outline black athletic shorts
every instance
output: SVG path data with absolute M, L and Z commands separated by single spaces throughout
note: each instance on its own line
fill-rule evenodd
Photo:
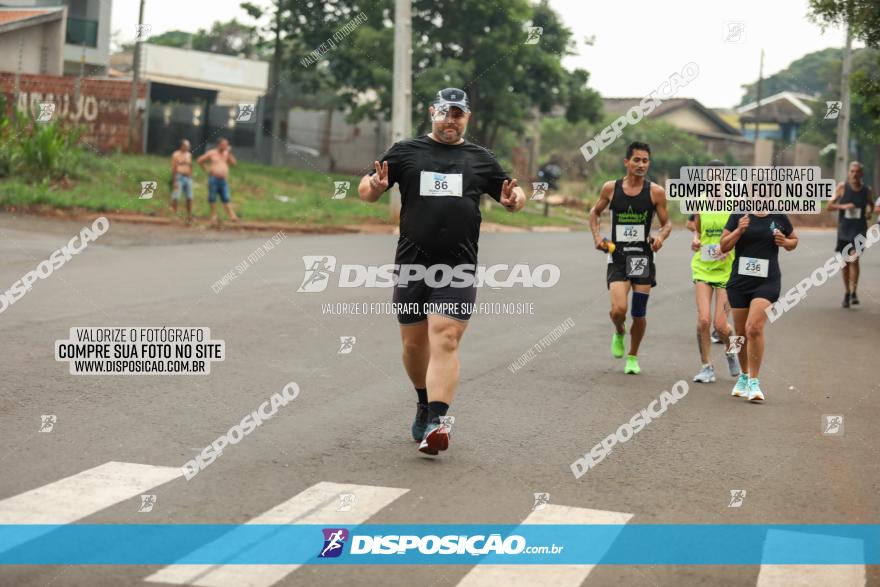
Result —
M 852 243 L 853 247 L 850 251 L 851 256 L 855 250 L 854 247 L 854 240 L 844 240 L 838 239 L 835 249 L 835 252 L 842 253 L 845 248 Z
M 754 286 L 736 286 L 732 287 L 728 284 L 726 290 L 730 307 L 733 308 L 744 309 L 749 308 L 751 301 L 756 298 L 762 298 L 767 300 L 772 303 L 776 302 L 779 297 L 781 289 L 781 281 L 775 281 L 763 282 Z
M 404 286 L 396 283 L 393 288 L 393 303 L 397 305 L 397 318 L 399 323 L 404 325 L 413 324 L 426 320 L 428 314 L 440 314 L 459 321 L 468 321 L 476 299 L 476 286 L 460 287 L 447 286 L 443 287 L 432 287 L 426 284 L 425 279 L 411 280 Z M 395 265 L 421 265 L 428 267 L 437 264 L 445 264 L 453 267 L 457 264 L 468 264 L 467 260 L 455 260 L 437 261 L 430 258 L 413 243 L 404 237 L 400 237 L 395 258 Z
M 653 287 L 657 285 L 656 278 L 656 270 L 652 252 L 642 253 L 620 253 L 616 251 L 612 256 L 612 262 L 607 264 L 607 286 L 610 290 L 610 282 L 629 281 L 635 285 L 649 285 Z

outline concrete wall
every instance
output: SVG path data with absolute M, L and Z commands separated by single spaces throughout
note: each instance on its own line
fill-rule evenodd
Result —
M 153 81 L 191 87 L 218 90 L 217 104 L 231 105 L 241 103 L 255 103 L 258 97 L 266 93 L 268 86 L 269 63 L 255 60 L 242 59 L 235 57 L 150 44 L 143 44 L 142 49 L 142 72 L 145 78 Z
M 62 75 L 63 69 L 62 48 L 64 41 L 64 18 L 21 28 L 0 34 L 0 53 L 3 57 L 0 61 L 0 71 L 16 71 L 19 67 L 19 49 L 21 49 L 20 73 L 35 74 Z
M 346 122 L 344 112 L 334 111 L 331 116 L 326 110 L 308 110 L 297 108 L 289 111 L 288 122 L 288 141 L 294 144 L 306 146 L 319 152 L 321 156 L 316 158 L 303 154 L 297 158 L 305 165 L 304 158 L 314 165 L 325 164 L 328 171 L 359 173 L 371 167 L 373 161 L 387 149 L 388 123 L 365 120 L 355 125 Z M 329 145 L 327 139 L 327 128 L 328 116 L 330 116 Z

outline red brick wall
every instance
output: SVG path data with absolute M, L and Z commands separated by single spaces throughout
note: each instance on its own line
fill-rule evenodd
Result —
M 11 115 L 13 106 L 35 118 L 40 111 L 39 102 L 54 102 L 55 111 L 52 119 L 83 127 L 82 142 L 102 153 L 117 149 L 128 151 L 129 103 L 132 82 L 123 80 L 82 79 L 78 100 L 76 89 L 77 78 L 42 75 L 20 75 L 17 102 L 15 98 L 15 73 L 0 72 L 0 91 L 5 95 L 7 103 L 7 115 Z M 141 152 L 143 120 L 143 112 L 139 110 L 135 124 L 135 152 Z M 146 97 L 146 83 L 140 83 L 138 97 L 142 99 Z

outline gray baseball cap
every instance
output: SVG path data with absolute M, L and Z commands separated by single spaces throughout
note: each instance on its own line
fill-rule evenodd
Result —
M 446 88 L 437 92 L 433 104 L 435 106 L 458 107 L 464 112 L 470 112 L 467 95 L 463 90 L 456 88 Z

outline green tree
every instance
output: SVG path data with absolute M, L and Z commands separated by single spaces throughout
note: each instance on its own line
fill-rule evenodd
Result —
M 869 47 L 880 48 L 880 5 L 877 0 L 809 0 L 809 12 L 808 17 L 825 28 L 832 26 L 845 26 L 849 23 L 854 38 L 862 41 Z
M 523 133 L 525 123 L 535 114 L 562 110 L 569 121 L 596 120 L 600 111 L 598 94 L 587 87 L 588 74 L 585 70 L 566 71 L 561 64 L 561 58 L 573 52 L 572 34 L 546 0 L 533 4 L 525 0 L 511 0 L 501 9 L 493 0 L 469 0 L 466 4 L 459 0 L 413 0 L 413 126 L 417 133 L 428 129 L 427 107 L 438 89 L 450 86 L 462 87 L 468 93 L 474 113 L 468 133 L 474 141 L 492 148 L 506 132 Z M 338 83 L 340 102 L 351 109 L 351 121 L 367 118 L 390 118 L 393 82 L 393 1 L 384 0 L 363 6 L 355 0 L 337 0 L 323 3 L 323 9 L 304 14 L 303 39 L 314 49 L 362 11 L 368 20 L 334 45 L 314 67 L 327 72 L 328 83 Z M 538 44 L 525 44 L 528 26 L 544 27 Z M 302 67 L 295 59 L 289 65 L 294 69 Z
M 256 34 L 256 27 L 240 23 L 235 19 L 225 22 L 214 22 L 210 30 L 200 29 L 194 33 L 177 30 L 168 31 L 159 35 L 152 36 L 148 39 L 148 43 L 182 48 L 186 47 L 194 50 L 226 55 L 241 56 L 259 56 L 263 51 Z
M 784 91 L 790 91 L 813 95 L 820 95 L 829 93 L 835 86 L 839 88 L 839 82 L 842 54 L 842 50 L 838 48 L 828 48 L 823 50 L 810 53 L 794 61 L 784 69 L 763 79 L 762 84 L 762 96 L 765 98 Z M 756 101 L 758 80 L 752 83 L 742 85 L 745 94 L 740 102 L 740 106 Z M 836 74 L 837 83 L 833 81 Z

